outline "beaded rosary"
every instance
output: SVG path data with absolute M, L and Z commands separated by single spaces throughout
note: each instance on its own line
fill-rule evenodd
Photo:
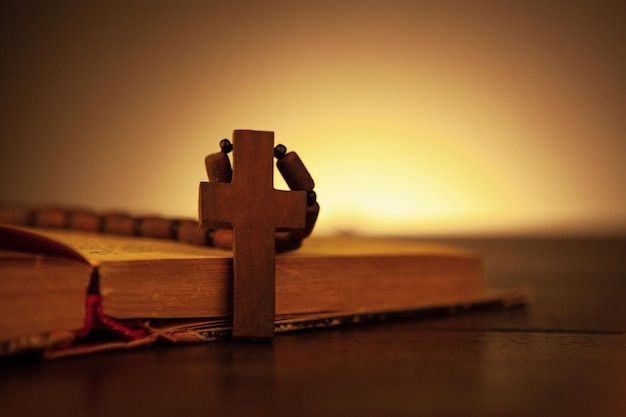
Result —
M 134 217 L 126 213 L 116 212 L 103 213 L 46 206 L 29 208 L 8 204 L 0 205 L 0 223 L 39 228 L 58 228 L 108 234 L 175 240 L 190 244 L 215 247 L 228 250 L 232 249 L 232 230 L 215 228 L 199 225 L 197 221 L 190 219 L 174 219 L 158 217 Z M 287 152 L 285 145 L 279 144 L 274 149 L 276 164 L 280 173 L 291 190 L 307 192 L 306 224 L 304 229 L 284 232 L 276 232 L 276 251 L 282 252 L 296 249 L 301 246 L 302 241 L 310 235 L 316 222 L 320 207 L 316 200 L 316 194 L 314 190 L 314 181 L 298 155 L 294 152 Z M 205 164 L 209 182 L 231 183 L 233 172 L 228 154 L 234 149 L 229 139 L 223 139 L 219 144 L 221 151 L 206 156 Z

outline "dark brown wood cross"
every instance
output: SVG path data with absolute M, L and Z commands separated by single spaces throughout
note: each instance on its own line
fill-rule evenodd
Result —
M 233 339 L 265 339 L 274 337 L 275 315 L 275 234 L 277 230 L 284 230 L 304 228 L 306 212 L 306 191 L 276 191 L 273 186 L 273 162 L 274 132 L 236 130 L 233 134 L 233 178 L 231 183 L 207 182 L 200 183 L 200 223 L 218 228 L 233 227 L 233 256 L 234 274 L 233 297 Z

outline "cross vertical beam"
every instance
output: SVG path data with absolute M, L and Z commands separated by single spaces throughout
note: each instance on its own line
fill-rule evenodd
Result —
M 284 230 L 304 228 L 306 211 L 306 191 L 282 191 L 273 189 L 273 161 L 274 133 L 249 130 L 236 130 L 233 134 L 233 178 L 231 183 L 201 182 L 199 205 L 200 223 L 218 228 L 233 227 L 233 256 L 234 274 L 233 297 L 233 338 L 244 339 L 265 339 L 273 337 L 275 322 L 275 233 L 277 229 Z

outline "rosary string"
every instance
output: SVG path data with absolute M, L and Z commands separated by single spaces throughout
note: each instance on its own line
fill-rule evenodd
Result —
M 143 217 L 134 217 L 127 213 L 117 212 L 98 213 L 82 209 L 73 209 L 51 206 L 28 207 L 6 203 L 0 205 L 0 223 L 18 226 L 38 228 L 54 228 L 76 230 L 98 233 L 175 240 L 190 244 L 215 247 L 228 250 L 232 249 L 232 230 L 211 228 L 200 225 L 195 220 L 183 218 Z M 295 152 L 290 152 L 282 145 L 277 145 L 274 152 L 277 162 L 277 167 L 291 190 L 307 191 L 306 227 L 301 230 L 276 233 L 276 251 L 282 252 L 296 249 L 301 246 L 302 241 L 312 233 L 319 211 L 319 207 L 314 189 L 314 181 L 299 157 Z M 223 139 L 220 143 L 221 151 L 207 156 L 204 161 L 210 182 L 232 182 L 232 170 L 228 154 L 234 149 L 228 139 Z

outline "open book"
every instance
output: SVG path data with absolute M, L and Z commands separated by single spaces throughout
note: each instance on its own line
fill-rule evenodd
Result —
M 0 356 L 26 350 L 42 350 L 50 357 L 151 343 L 158 339 L 174 342 L 205 341 L 228 338 L 231 324 L 232 300 L 232 252 L 171 241 L 55 229 L 34 229 L 0 226 Z M 486 288 L 483 281 L 480 257 L 475 253 L 453 248 L 419 244 L 408 241 L 374 240 L 351 238 L 313 238 L 306 241 L 300 250 L 278 255 L 276 261 L 276 333 L 280 332 L 374 320 L 428 309 L 464 307 L 484 303 L 519 304 L 527 301 L 527 293 L 521 289 L 498 290 Z

